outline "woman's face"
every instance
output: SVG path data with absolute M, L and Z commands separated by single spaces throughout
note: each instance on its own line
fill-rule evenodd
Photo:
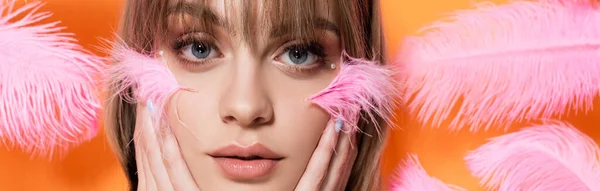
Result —
M 195 180 L 202 190 L 292 190 L 300 179 L 330 117 L 326 112 L 306 99 L 327 87 L 338 72 L 341 45 L 335 9 L 325 1 L 317 1 L 315 13 L 317 34 L 310 43 L 291 38 L 288 31 L 277 29 L 278 25 L 262 27 L 268 17 L 259 2 L 252 10 L 259 16 L 251 36 L 241 35 L 246 25 L 244 17 L 244 1 L 231 1 L 213 0 L 204 6 L 199 3 L 191 3 L 183 9 L 173 9 L 173 13 L 185 12 L 184 17 L 172 16 L 169 27 L 171 38 L 160 46 L 171 70 L 182 85 L 198 90 L 197 92 L 181 92 L 174 96 L 169 107 L 170 124 L 179 142 L 183 156 L 187 163 Z M 299 11 L 292 7 L 288 7 L 289 11 Z M 208 24 L 212 30 L 203 29 Z M 335 70 L 330 64 L 336 64 Z

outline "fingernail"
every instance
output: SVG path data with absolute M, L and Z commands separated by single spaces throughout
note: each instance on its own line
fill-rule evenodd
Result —
M 155 110 L 154 106 L 152 101 L 148 100 L 146 104 L 146 106 L 148 110 L 151 115 L 154 114 Z
M 335 126 L 335 130 L 336 132 L 340 132 L 343 125 L 343 120 L 339 119 L 337 119 L 336 122 Z

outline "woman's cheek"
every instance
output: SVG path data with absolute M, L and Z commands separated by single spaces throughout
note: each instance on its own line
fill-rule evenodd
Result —
M 217 147 L 219 143 L 223 142 L 225 138 L 220 135 L 224 133 L 217 130 L 219 124 L 212 124 L 214 120 L 208 120 L 214 118 L 215 112 L 210 110 L 210 102 L 203 101 L 202 96 L 195 93 L 185 92 L 181 92 L 175 95 L 170 103 L 168 110 L 168 116 L 169 122 L 181 149 L 181 153 L 183 158 L 187 164 L 190 171 L 196 182 L 204 187 L 208 187 L 225 184 L 223 179 L 216 175 L 221 174 L 218 168 L 214 165 L 212 159 L 206 153 Z

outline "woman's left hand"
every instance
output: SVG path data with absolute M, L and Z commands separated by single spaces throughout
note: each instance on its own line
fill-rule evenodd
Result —
M 343 125 L 343 121 L 330 121 L 327 126 L 312 156 L 304 173 L 295 189 L 297 191 L 337 191 L 344 190 L 346 186 L 352 170 L 353 165 L 356 159 L 358 152 L 356 146 L 356 136 L 355 132 L 345 133 L 340 133 Z

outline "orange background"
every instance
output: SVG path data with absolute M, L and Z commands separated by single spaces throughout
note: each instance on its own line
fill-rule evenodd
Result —
M 127 182 L 121 169 L 109 148 L 102 133 L 93 140 L 71 151 L 63 160 L 50 162 L 44 159 L 31 158 L 27 155 L 17 150 L 0 149 L 0 190 L 58 190 L 62 191 L 77 190 L 103 190 L 118 191 L 127 189 Z M 474 149 L 484 143 L 487 138 L 503 134 L 503 132 L 495 131 L 473 134 L 463 131 L 451 134 L 442 128 L 438 129 L 425 129 L 415 128 L 416 121 L 407 120 L 400 129 L 393 131 L 384 155 L 383 172 L 386 181 L 396 169 L 396 164 L 405 157 L 408 152 L 418 154 L 423 165 L 430 175 L 437 177 L 446 182 L 464 187 L 470 190 L 481 190 L 477 185 L 477 180 L 471 177 L 462 160 L 467 151 Z M 75 33 L 81 44 L 92 50 L 97 50 L 93 47 L 100 45 L 99 37 L 109 38 L 118 27 L 118 21 L 124 0 L 46 0 L 47 4 L 42 10 L 48 10 L 54 13 L 52 20 L 61 20 L 69 32 Z M 386 34 L 388 38 L 390 54 L 396 52 L 399 43 L 403 36 L 408 35 L 430 22 L 436 20 L 445 12 L 461 9 L 469 8 L 471 0 L 381 0 Z M 591 124 L 593 119 L 597 122 L 600 117 L 600 112 L 594 112 L 584 116 L 569 118 L 570 122 L 598 141 L 600 137 L 600 131 L 594 129 Z M 502 3 L 506 0 L 497 0 L 493 2 Z

